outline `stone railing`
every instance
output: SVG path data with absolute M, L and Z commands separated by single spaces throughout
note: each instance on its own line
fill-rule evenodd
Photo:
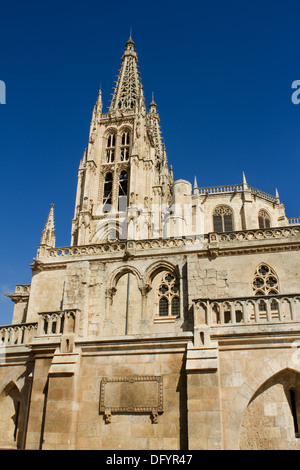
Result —
M 243 190 L 243 186 L 242 184 L 239 184 L 235 185 L 227 185 L 223 186 L 209 187 L 195 188 L 199 193 L 201 195 L 212 194 L 216 194 L 229 193 L 241 191 Z
M 274 203 L 278 202 L 278 197 L 274 196 L 271 195 L 262 191 L 257 189 L 250 186 L 248 186 L 248 188 L 251 192 L 253 194 L 260 197 L 261 198 L 271 202 Z
M 197 236 L 198 237 L 148 239 L 138 240 L 114 240 L 105 243 L 53 248 L 45 248 L 39 258 L 44 258 L 63 259 L 80 256 L 92 256 L 96 254 L 110 255 L 115 254 L 121 256 L 130 256 L 146 250 L 181 249 L 188 251 L 207 249 L 207 245 L 216 242 L 241 242 L 255 240 L 268 240 L 300 236 L 300 227 L 296 226 L 278 227 L 263 229 L 259 229 L 219 233 L 213 232 Z
M 300 217 L 295 217 L 297 218 L 288 218 L 288 220 L 289 224 L 293 225 L 296 224 L 300 224 Z
M 197 191 L 201 195 L 208 195 L 217 194 L 232 193 L 241 192 L 245 189 L 243 184 L 237 184 L 233 185 L 228 185 L 211 187 L 207 187 L 195 188 L 193 192 Z M 247 185 L 246 188 L 253 194 L 261 198 L 274 203 L 278 202 L 278 198 L 262 191 Z
M 198 299 L 194 300 L 195 308 L 195 325 L 205 324 L 212 325 L 244 324 L 265 323 L 291 322 L 300 320 L 300 294 L 278 295 L 270 296 L 257 296 L 236 298 L 218 299 Z
M 5 346 L 11 346 L 31 343 L 33 338 L 37 332 L 37 323 L 22 323 L 20 324 L 14 324 L 10 325 L 0 326 L 0 345 Z
M 117 240 L 101 244 L 83 245 L 70 247 L 48 248 L 44 252 L 44 256 L 48 257 L 57 258 L 73 257 L 85 255 L 104 254 L 110 255 L 114 253 L 123 255 L 127 252 L 136 252 L 151 249 L 158 249 L 179 248 L 184 246 L 188 247 L 201 246 L 209 240 L 207 235 L 197 237 L 191 238 L 178 238 L 137 240 L 133 241 L 131 240 L 127 241 Z
M 79 312 L 78 308 L 73 310 L 66 310 L 51 312 L 47 312 L 39 313 L 39 318 L 38 322 L 37 335 L 39 336 L 48 335 L 59 335 L 71 333 L 77 333 L 79 324 Z
M 15 294 L 24 295 L 29 295 L 30 293 L 31 285 L 22 285 L 18 284 L 20 285 L 16 285 L 15 290 Z
M 209 233 L 209 242 L 240 242 L 254 240 L 262 240 L 271 239 L 286 238 L 300 235 L 300 227 L 273 227 L 275 228 L 261 229 L 250 230 L 222 233 Z

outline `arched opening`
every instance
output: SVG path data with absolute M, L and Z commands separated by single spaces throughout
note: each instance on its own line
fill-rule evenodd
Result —
M 104 183 L 103 196 L 103 212 L 108 212 L 111 210 L 112 198 L 113 180 L 113 176 L 111 172 L 110 172 L 106 174 Z
M 139 333 L 142 308 L 142 298 L 138 279 L 135 273 L 129 269 L 125 269 L 118 273 L 112 284 L 114 287 L 114 293 L 111 299 L 112 302 L 111 307 L 111 334 L 116 335 L 130 335 Z
M 271 224 L 271 222 L 269 214 L 264 210 L 260 210 L 258 214 L 258 218 L 259 228 L 261 229 L 270 228 Z
M 231 208 L 227 206 L 220 206 L 216 207 L 213 213 L 213 226 L 214 232 L 220 233 L 223 232 L 229 232 L 233 231 L 233 213 Z
M 20 430 L 20 404 L 21 398 L 19 390 L 15 384 L 11 381 L 5 388 L 0 395 L 0 448 L 20 448 L 20 438 L 19 434 Z
M 116 134 L 114 133 L 108 135 L 106 147 L 106 163 L 110 163 L 114 162 L 115 156 L 116 137 Z
M 122 133 L 121 137 L 120 156 L 120 160 L 123 161 L 127 161 L 129 160 L 130 146 L 130 132 L 127 130 Z
M 265 383 L 261 385 L 248 404 L 243 416 L 240 433 L 240 450 L 293 450 L 300 449 L 299 429 L 300 407 L 300 374 L 290 369 L 285 369 L 269 378 Z
M 121 211 L 126 211 L 127 206 L 127 202 L 128 182 L 128 176 L 126 171 L 122 171 L 119 178 L 119 185 L 118 204 L 118 210 Z

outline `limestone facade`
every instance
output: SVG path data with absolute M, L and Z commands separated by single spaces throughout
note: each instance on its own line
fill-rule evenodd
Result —
M 100 91 L 93 111 L 88 146 L 79 165 L 77 191 L 70 246 L 56 248 L 55 243 L 54 208 L 52 204 L 33 265 L 31 285 L 17 285 L 14 294 L 7 294 L 16 305 L 11 325 L 1 325 L 0 384 L 0 448 L 41 449 L 137 449 L 141 450 L 172 449 L 299 449 L 300 401 L 300 275 L 299 271 L 300 219 L 288 219 L 278 194 L 273 196 L 250 186 L 244 174 L 239 185 L 204 188 L 183 180 L 174 181 L 172 167 L 168 165 L 156 102 L 152 100 L 147 111 L 137 65 L 137 54 L 131 37 L 126 44 L 121 67 L 108 114 L 102 112 L 102 97 Z

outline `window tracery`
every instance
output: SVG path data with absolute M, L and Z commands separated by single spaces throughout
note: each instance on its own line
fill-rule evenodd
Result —
M 260 210 L 258 214 L 258 218 L 259 228 L 261 229 L 270 228 L 271 224 L 270 218 L 268 214 L 265 210 Z
M 279 288 L 278 279 L 276 274 L 274 270 L 265 264 L 261 264 L 256 270 L 252 284 L 254 295 L 273 295 L 279 293 Z
M 128 176 L 126 171 L 122 171 L 119 178 L 119 186 L 118 205 L 118 210 L 121 211 L 125 211 L 127 206 L 127 201 L 128 181 Z
M 221 232 L 228 232 L 233 231 L 233 213 L 231 208 L 227 206 L 220 206 L 216 207 L 213 213 L 213 220 L 214 232 L 220 233 Z
M 104 183 L 103 196 L 103 201 L 104 211 L 109 211 L 112 203 L 112 199 L 113 181 L 113 176 L 111 172 L 110 172 L 106 174 Z
M 106 161 L 107 163 L 111 163 L 114 162 L 115 155 L 116 137 L 115 133 L 113 133 L 108 135 L 106 149 Z
M 122 134 L 121 138 L 120 157 L 121 161 L 126 161 L 129 159 L 130 141 L 130 135 L 129 131 L 124 131 Z
M 180 312 L 180 307 L 179 288 L 176 279 L 174 275 L 170 273 L 165 273 L 159 286 L 158 291 L 158 315 L 162 317 L 165 316 L 179 316 Z

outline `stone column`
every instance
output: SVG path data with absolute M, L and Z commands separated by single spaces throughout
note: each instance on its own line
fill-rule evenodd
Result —
M 48 373 L 51 363 L 51 357 L 49 358 L 36 358 L 33 379 L 28 420 L 27 429 L 26 442 L 25 449 L 35 450 L 39 450 L 42 448 L 45 417 L 47 398 L 47 385 Z
M 71 353 L 64 353 L 57 350 L 53 357 L 48 377 L 48 384 L 46 410 L 44 422 L 42 450 L 75 450 L 76 448 L 78 413 L 78 400 L 79 386 L 78 382 L 79 376 L 80 351 L 75 351 Z
M 190 450 L 223 450 L 222 433 L 222 428 L 219 379 L 218 362 L 218 350 L 216 346 L 208 343 L 207 338 L 207 331 L 204 331 L 202 336 L 204 339 L 204 345 L 200 348 L 189 343 L 187 351 L 186 371 L 187 375 L 187 398 L 188 420 L 188 437 Z

